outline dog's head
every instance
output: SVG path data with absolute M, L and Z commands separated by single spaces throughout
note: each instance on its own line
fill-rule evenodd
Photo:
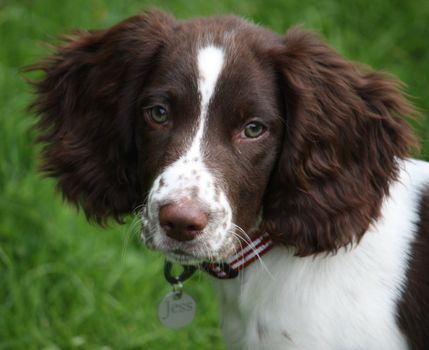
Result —
M 219 17 L 180 21 L 156 10 L 131 18 L 109 29 L 75 34 L 51 57 L 32 68 L 44 70 L 45 77 L 35 84 L 38 95 L 33 107 L 39 115 L 40 141 L 44 143 L 43 170 L 58 179 L 59 188 L 68 200 L 83 207 L 88 217 L 103 223 L 109 216 L 118 219 L 140 207 L 143 237 L 148 246 L 166 252 L 170 258 L 186 263 L 210 259 L 221 260 L 229 256 L 256 229 L 266 230 L 279 242 L 293 246 L 300 255 L 333 250 L 359 239 L 378 214 L 383 196 L 387 194 L 389 182 L 395 178 L 399 160 L 407 155 L 414 142 L 413 134 L 401 117 L 414 112 L 401 93 L 396 81 L 382 74 L 365 71 L 344 59 L 313 34 L 295 28 L 283 37 L 234 17 Z

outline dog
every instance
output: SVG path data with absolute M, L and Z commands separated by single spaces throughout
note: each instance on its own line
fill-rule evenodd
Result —
M 148 247 L 165 253 L 167 259 L 187 266 L 202 266 L 217 277 L 215 283 L 221 299 L 223 332 L 229 349 L 372 350 L 429 349 L 429 163 L 408 158 L 419 145 L 405 118 L 417 115 L 396 79 L 345 59 L 315 34 L 294 26 L 283 36 L 234 16 L 199 18 L 181 21 L 156 9 L 134 16 L 108 29 L 75 32 L 56 48 L 52 56 L 31 67 L 45 73 L 35 84 L 36 95 L 32 108 L 38 116 L 39 142 L 43 143 L 42 170 L 58 180 L 58 187 L 68 201 L 83 208 L 88 218 L 102 224 L 111 217 L 117 220 L 141 207 L 142 237 Z M 218 269 L 245 250 L 256 251 L 248 260 L 260 259 L 230 273 Z M 265 250 L 256 250 L 255 237 L 266 246 Z

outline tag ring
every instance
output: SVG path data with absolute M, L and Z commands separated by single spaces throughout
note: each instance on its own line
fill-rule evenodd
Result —
M 172 268 L 173 264 L 169 261 L 165 261 L 164 268 L 164 276 L 168 283 L 170 283 L 173 287 L 177 285 L 182 286 L 183 282 L 190 278 L 193 274 L 195 272 L 196 268 L 195 266 L 183 265 L 182 264 L 183 270 L 183 271 L 180 275 L 176 276 L 172 276 Z

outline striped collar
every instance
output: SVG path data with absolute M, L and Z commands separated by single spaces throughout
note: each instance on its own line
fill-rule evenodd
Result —
M 206 272 L 219 279 L 231 279 L 237 277 L 239 272 L 240 271 L 271 249 L 274 245 L 268 233 L 256 233 L 249 242 L 244 243 L 239 251 L 225 262 L 219 263 L 203 263 L 200 267 Z

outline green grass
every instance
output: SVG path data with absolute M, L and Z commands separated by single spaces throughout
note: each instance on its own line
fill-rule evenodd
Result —
M 198 301 L 199 312 L 195 322 L 183 330 L 173 331 L 165 329 L 158 324 L 155 312 L 158 301 L 169 289 L 162 276 L 162 257 L 144 249 L 138 241 L 138 228 L 131 220 L 124 226 L 112 225 L 108 231 L 86 223 L 84 216 L 62 202 L 60 196 L 55 193 L 53 181 L 42 178 L 36 171 L 38 149 L 33 145 L 32 118 L 25 110 L 31 99 L 31 91 L 19 71 L 21 67 L 32 63 L 48 53 L 40 42 L 53 41 L 58 34 L 77 27 L 90 28 L 106 27 L 144 8 L 156 6 L 170 11 L 180 18 L 202 15 L 237 13 L 282 33 L 291 25 L 298 23 L 318 31 L 335 47 L 347 57 L 393 73 L 406 82 L 417 106 L 424 111 L 429 108 L 429 1 L 371 0 L 351 1 L 269 0 L 240 1 L 226 0 L 127 1 L 117 0 L 38 0 L 0 1 L 0 349 L 224 349 L 218 327 L 218 308 L 207 277 L 200 274 L 187 283 L 186 287 Z M 429 140 L 429 125 L 423 118 L 416 127 L 423 140 Z M 429 146 L 423 142 L 423 155 L 429 155 Z

